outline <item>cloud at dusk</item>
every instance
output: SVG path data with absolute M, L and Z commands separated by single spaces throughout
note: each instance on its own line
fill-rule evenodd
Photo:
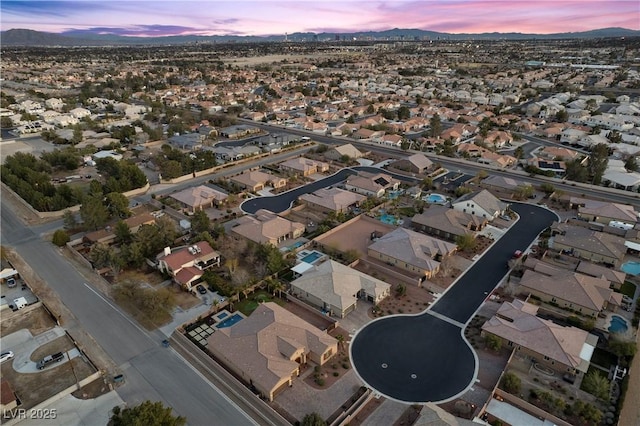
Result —
M 301 32 L 335 32 L 378 31 L 396 28 L 411 28 L 453 33 L 512 32 L 541 34 L 580 31 L 609 27 L 619 27 L 640 30 L 640 3 L 635 0 L 559 0 L 555 1 L 535 0 L 440 0 L 419 1 L 405 0 L 372 1 L 350 0 L 247 1 L 182 1 L 112 0 L 108 1 L 86 0 L 23 1 L 1 0 L 0 7 L 2 30 L 22 28 L 59 33 L 67 31 L 99 32 L 122 35 L 149 36 L 194 34 L 203 35 L 268 35 Z

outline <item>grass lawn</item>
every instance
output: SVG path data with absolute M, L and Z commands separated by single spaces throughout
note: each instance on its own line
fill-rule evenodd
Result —
M 628 281 L 626 281 L 621 285 L 620 292 L 623 294 L 633 299 L 636 289 L 636 285 Z
M 281 306 L 284 305 L 284 301 L 276 297 L 275 298 L 269 293 L 263 290 L 250 294 L 249 297 L 240 301 L 234 305 L 236 309 L 243 313 L 244 315 L 248 316 L 258 307 L 259 303 L 266 302 L 274 302 Z

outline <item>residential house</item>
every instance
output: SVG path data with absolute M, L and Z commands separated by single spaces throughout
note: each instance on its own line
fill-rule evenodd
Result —
M 10 413 L 15 413 L 18 405 L 18 399 L 9 381 L 4 377 L 0 379 L 0 407 L 3 411 L 3 413 L 7 413 L 3 417 Z
M 557 177 L 563 176 L 566 172 L 566 166 L 565 162 L 556 160 L 549 160 L 537 158 L 531 158 L 526 162 L 531 166 L 545 172 L 553 172 Z
M 584 261 L 580 261 L 575 270 L 576 272 L 593 277 L 604 278 L 610 283 L 610 287 L 614 289 L 619 290 L 626 279 L 626 274 L 623 272 L 615 270 L 614 269 Z
M 287 183 L 287 179 L 276 175 L 258 170 L 250 170 L 230 178 L 230 181 L 237 184 L 243 189 L 255 192 L 262 190 L 267 186 L 271 185 L 274 189 L 285 187 Z
M 411 173 L 420 174 L 425 174 L 429 172 L 433 166 L 433 162 L 427 157 L 423 154 L 417 153 L 406 158 L 398 160 L 392 163 L 392 166 L 397 169 L 406 171 Z
M 598 263 L 602 263 L 619 267 L 623 259 L 626 252 L 625 239 L 621 237 L 593 230 L 583 227 L 569 225 L 565 223 L 561 223 L 552 225 L 552 234 L 554 235 L 549 242 L 549 247 L 557 251 L 572 255 L 574 257 Z
M 299 197 L 300 201 L 305 203 L 308 207 L 317 210 L 327 213 L 332 212 L 338 213 L 343 212 L 348 212 L 350 208 L 357 207 L 362 201 L 366 200 L 366 196 L 337 188 L 332 188 L 328 189 L 324 188 L 314 191 L 313 193 L 305 194 Z
M 467 157 L 480 157 L 484 153 L 489 152 L 489 150 L 473 143 L 460 143 L 456 148 L 457 154 Z
M 278 247 L 284 241 L 300 237 L 305 231 L 305 225 L 298 222 L 294 222 L 279 216 L 274 213 L 267 210 L 261 209 L 256 212 L 255 216 L 244 216 L 238 219 L 235 224 L 231 229 L 231 233 L 243 237 L 260 244 L 271 244 Z
M 170 197 L 178 202 L 182 208 L 188 212 L 193 213 L 198 210 L 202 210 L 221 205 L 227 199 L 228 195 L 222 192 L 204 185 L 199 185 L 199 186 L 187 188 L 181 191 L 171 194 Z
M 576 151 L 561 147 L 551 146 L 547 146 L 537 151 L 538 156 L 550 160 L 570 161 L 578 158 L 580 154 Z
M 518 161 L 515 157 L 508 155 L 504 155 L 496 153 L 487 150 L 481 153 L 477 161 L 479 163 L 488 165 L 499 168 L 505 168 L 513 166 Z
M 570 326 L 562 326 L 550 321 L 536 316 L 539 307 L 516 299 L 512 302 L 504 302 L 494 316 L 482 326 L 482 336 L 491 335 L 498 337 L 506 347 L 513 348 L 516 352 L 514 356 L 548 368 L 555 372 L 560 376 L 565 374 L 582 375 L 588 371 L 592 355 L 595 349 L 598 338 L 581 329 Z
M 428 234 L 449 241 L 455 242 L 456 238 L 468 234 L 475 235 L 475 233 L 483 229 L 488 224 L 487 219 L 444 206 L 437 205 L 433 205 L 424 210 L 422 214 L 415 215 L 411 220 L 411 224 L 414 230 Z
M 467 213 L 486 218 L 490 221 L 505 213 L 506 209 L 508 208 L 508 204 L 501 201 L 485 189 L 478 192 L 474 192 L 463 195 L 452 203 L 452 207 L 457 210 Z
M 246 125 L 234 125 L 220 129 L 219 133 L 221 137 L 232 139 L 239 139 L 250 135 L 259 133 L 261 132 L 260 128 L 254 126 Z
M 202 148 L 202 144 L 205 138 L 200 133 L 194 132 L 196 133 L 190 133 L 182 134 L 171 136 L 168 140 L 169 144 L 176 148 L 183 150 L 191 151 Z
M 621 222 L 634 225 L 638 222 L 638 213 L 632 205 L 621 204 L 617 203 L 602 201 L 598 201 L 575 197 L 570 198 L 571 208 L 578 208 L 578 218 L 592 222 L 596 222 L 608 225 L 612 222 Z
M 615 311 L 622 305 L 622 294 L 614 292 L 609 286 L 609 281 L 601 277 L 592 277 L 575 272 L 554 268 L 549 265 L 545 268 L 543 273 L 530 270 L 526 270 L 520 281 L 519 293 L 528 294 L 536 297 L 544 302 L 556 305 L 564 309 L 579 313 L 585 316 L 594 317 L 606 310 Z
M 106 244 L 110 244 L 116 240 L 115 228 L 111 226 L 106 227 L 86 234 L 83 238 L 84 241 L 90 244 L 101 243 Z M 124 219 L 123 221 L 128 227 L 132 234 L 136 233 L 142 225 L 154 225 L 157 219 L 149 213 L 143 213 Z
M 497 148 L 501 148 L 512 143 L 513 142 L 513 138 L 509 131 L 504 131 L 498 130 L 490 131 L 484 139 L 484 142 Z
M 372 140 L 375 138 L 379 138 L 384 136 L 384 131 L 376 131 L 365 128 L 360 128 L 353 132 L 352 134 L 355 139 L 362 140 Z
M 327 159 L 336 161 L 341 159 L 345 155 L 351 159 L 357 159 L 362 157 L 363 153 L 361 152 L 351 144 L 346 144 L 336 147 L 332 148 L 328 150 L 324 153 L 325 158 Z
M 306 157 L 295 157 L 297 158 L 290 159 L 279 164 L 279 168 L 284 172 L 295 175 L 309 176 L 318 173 L 323 173 L 329 171 L 329 164 L 305 158 Z
M 230 327 L 217 329 L 207 340 L 207 350 L 218 360 L 246 383 L 256 388 L 266 400 L 272 401 L 277 393 L 293 385 L 293 379 L 300 374 L 300 366 L 309 362 L 322 366 L 337 352 L 337 340 L 304 320 L 272 302 L 266 302 L 259 305 L 253 313 Z
M 516 190 L 524 182 L 511 178 L 498 175 L 490 175 L 484 179 L 480 182 L 480 186 L 489 190 L 499 192 L 512 192 Z
M 164 253 L 158 259 L 158 269 L 172 276 L 175 282 L 181 285 L 185 290 L 190 291 L 199 281 L 202 277 L 204 270 L 211 267 L 220 265 L 220 254 L 214 250 L 207 241 L 201 241 L 196 244 L 173 251 L 169 247 L 165 248 Z
M 399 186 L 400 182 L 387 174 L 381 173 L 376 173 L 360 172 L 356 175 L 352 175 L 348 177 L 345 183 L 345 189 L 367 196 L 382 197 L 387 190 L 397 190 Z
M 330 314 L 343 318 L 349 313 L 356 309 L 357 301 L 361 299 L 377 304 L 390 294 L 390 285 L 356 270 L 332 260 L 328 260 L 303 273 L 303 275 L 291 282 L 291 291 L 293 295 Z
M 368 247 L 368 255 L 391 265 L 427 278 L 433 277 L 440 270 L 440 261 L 456 253 L 457 245 L 404 228 L 398 228 L 393 231 L 381 237 Z

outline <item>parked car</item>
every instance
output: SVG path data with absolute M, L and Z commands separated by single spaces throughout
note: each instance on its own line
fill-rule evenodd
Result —
M 13 358 L 14 358 L 14 353 L 11 351 L 3 351 L 0 355 L 0 362 L 3 363 Z
M 207 292 L 206 288 L 202 285 L 198 285 L 196 288 L 199 293 L 204 295 L 204 294 L 208 293 Z
M 522 256 L 523 252 L 520 250 L 516 250 L 513 255 L 513 258 L 516 259 L 520 258 Z
M 7 287 L 12 288 L 17 286 L 17 282 L 16 282 L 15 278 L 11 277 L 12 278 L 8 278 L 7 283 Z
M 500 219 L 507 221 L 510 221 L 511 219 L 512 218 L 508 215 L 502 215 L 501 214 Z
M 64 355 L 62 352 L 58 352 L 51 355 L 46 356 L 41 360 L 37 363 L 37 368 L 40 370 L 44 369 L 44 368 L 52 363 L 56 362 L 60 362 L 64 359 Z

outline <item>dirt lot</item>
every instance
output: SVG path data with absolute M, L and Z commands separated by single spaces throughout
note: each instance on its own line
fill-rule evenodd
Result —
M 415 285 L 406 285 L 406 292 L 403 296 L 398 296 L 397 291 L 398 285 L 394 285 L 391 290 L 391 295 L 379 303 L 375 314 L 369 313 L 373 318 L 394 314 L 416 314 L 425 310 L 434 299 L 426 288 Z
M 7 335 L 22 329 L 28 329 L 32 335 L 37 335 L 57 325 L 49 314 L 44 308 L 28 310 L 22 314 L 9 318 L 5 316 L 0 324 L 0 335 Z
M 59 352 L 65 353 L 70 350 L 74 349 L 74 344 L 68 336 L 62 336 L 39 347 L 31 354 L 30 359 L 35 362 L 37 362 L 47 355 L 53 354 Z
M 345 252 L 349 250 L 356 250 L 362 255 L 367 254 L 367 248 L 371 243 L 371 233 L 375 231 L 380 232 L 384 235 L 394 230 L 396 226 L 388 225 L 378 220 L 361 215 L 357 220 L 345 225 L 341 225 L 339 231 L 326 236 L 322 236 L 315 239 L 318 243 Z

